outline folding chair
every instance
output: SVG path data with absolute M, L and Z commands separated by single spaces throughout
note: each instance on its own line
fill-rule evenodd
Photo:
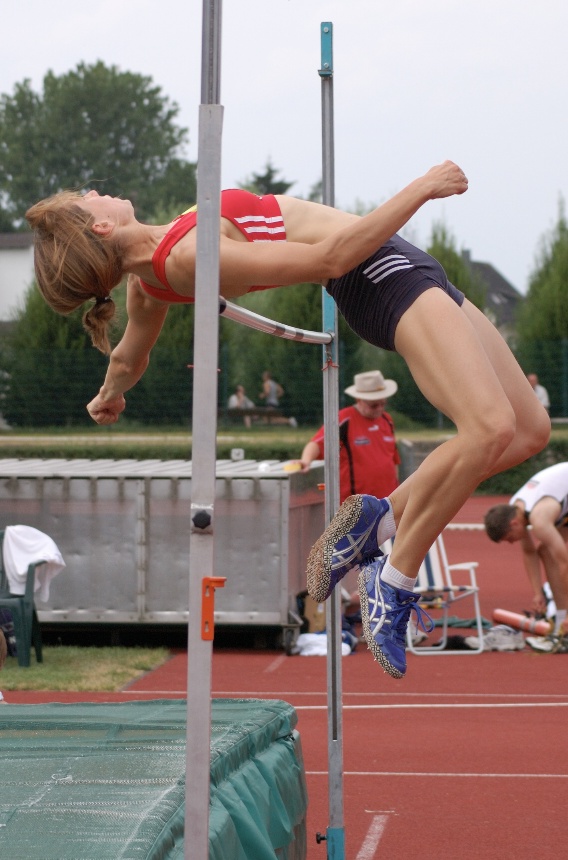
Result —
M 407 648 L 416 655 L 433 654 L 477 654 L 483 652 L 483 628 L 479 602 L 479 590 L 476 580 L 475 570 L 478 566 L 476 562 L 449 564 L 442 535 L 440 535 L 430 549 L 420 568 L 416 585 L 414 591 L 421 595 L 420 605 L 441 619 L 441 638 L 435 644 L 413 645 L 413 627 L 412 617 L 407 629 Z M 467 598 L 471 598 L 477 638 L 479 643 L 476 649 L 459 650 L 445 649 L 448 641 L 449 613 L 455 605 Z
M 31 660 L 31 648 L 33 644 L 38 664 L 43 662 L 41 632 L 35 606 L 34 597 L 36 570 L 38 566 L 46 562 L 41 559 L 30 563 L 28 567 L 24 594 L 20 595 L 12 594 L 10 588 L 5 568 L 3 554 L 4 530 L 0 530 L 0 606 L 9 610 L 12 617 L 16 642 L 18 664 L 23 667 L 29 667 Z

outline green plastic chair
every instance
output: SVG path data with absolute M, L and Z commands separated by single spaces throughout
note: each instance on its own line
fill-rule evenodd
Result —
M 46 560 L 38 560 L 29 564 L 27 574 L 25 593 L 21 595 L 15 595 L 10 593 L 8 581 L 4 565 L 3 554 L 4 530 L 0 530 L 0 607 L 4 607 L 9 610 L 12 616 L 16 641 L 18 665 L 29 668 L 31 660 L 31 650 L 33 645 L 38 663 L 43 662 L 41 631 L 35 606 L 34 592 L 36 568 Z

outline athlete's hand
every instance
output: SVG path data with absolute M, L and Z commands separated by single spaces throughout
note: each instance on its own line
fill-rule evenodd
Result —
M 123 395 L 118 395 L 111 400 L 103 400 L 99 393 L 86 407 L 91 417 L 97 424 L 106 425 L 116 423 L 120 414 L 125 408 L 125 400 Z
M 430 199 L 442 198 L 458 194 L 463 194 L 468 188 L 468 180 L 461 168 L 453 162 L 448 160 L 439 165 L 432 168 L 425 174 L 424 180 L 431 184 L 430 195 Z

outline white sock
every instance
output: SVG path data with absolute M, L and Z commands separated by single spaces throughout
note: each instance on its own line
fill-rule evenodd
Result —
M 395 536 L 396 532 L 396 526 L 392 506 L 390 501 L 388 498 L 384 500 L 388 502 L 389 509 L 385 515 L 381 519 L 377 528 L 377 539 L 379 546 L 387 540 Z
M 557 609 L 555 617 L 555 625 L 553 635 L 562 635 L 563 631 L 563 624 L 566 619 L 567 614 L 567 610 L 559 610 Z
M 392 566 L 389 560 L 387 560 L 384 565 L 381 575 L 381 579 L 396 588 L 401 588 L 408 591 L 412 591 L 416 582 L 416 578 L 409 578 Z

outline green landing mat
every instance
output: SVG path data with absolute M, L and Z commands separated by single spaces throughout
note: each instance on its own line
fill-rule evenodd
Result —
M 4 705 L 0 710 L 0 857 L 5 860 L 184 860 L 186 705 L 185 700 L 156 700 L 119 703 Z M 305 860 L 307 791 L 296 713 L 290 704 L 278 700 L 218 699 L 212 701 L 209 860 Z M 193 790 L 189 772 L 187 784 Z

